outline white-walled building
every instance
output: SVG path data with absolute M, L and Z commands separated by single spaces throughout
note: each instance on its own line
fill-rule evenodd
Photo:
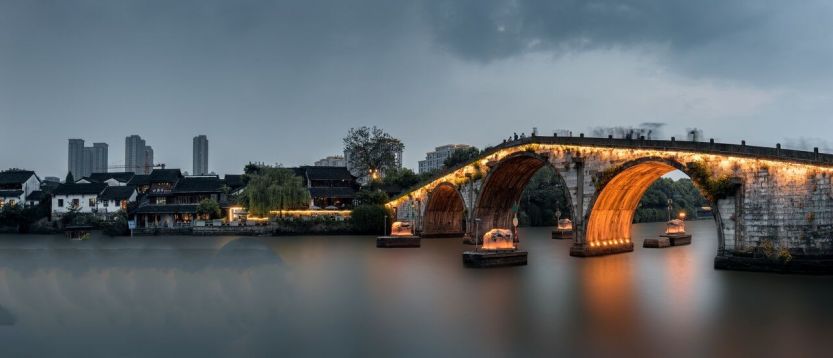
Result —
M 449 144 L 441 146 L 435 148 L 435 151 L 426 153 L 426 159 L 419 162 L 419 166 L 418 173 L 424 173 L 431 172 L 443 169 L 445 160 L 457 149 L 462 149 L 472 147 L 464 144 Z
M 52 213 L 59 216 L 65 214 L 74 208 L 79 213 L 93 213 L 97 211 L 98 199 L 101 194 L 108 185 L 101 183 L 86 183 L 78 184 L 74 183 L 70 184 L 64 183 L 59 186 L 54 190 L 52 200 Z
M 314 163 L 315 166 L 332 167 L 347 167 L 346 160 L 344 156 L 339 156 L 329 156 L 325 158 L 319 160 Z
M 7 204 L 17 205 L 18 204 L 24 205 L 28 196 L 33 192 L 39 190 L 41 181 L 33 171 L 14 169 L 10 169 L 5 171 L 0 172 L 0 207 Z
M 125 186 L 107 186 L 98 197 L 96 201 L 96 213 L 105 215 L 115 213 L 121 210 L 127 210 L 127 207 L 130 202 L 136 202 L 138 194 L 135 187 Z

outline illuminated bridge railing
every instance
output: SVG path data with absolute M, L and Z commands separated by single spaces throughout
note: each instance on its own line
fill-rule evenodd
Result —
M 715 142 L 711 140 L 704 142 L 669 140 L 627 139 L 587 137 L 581 135 L 572 137 L 558 136 L 535 136 L 506 142 L 490 148 L 477 158 L 483 158 L 503 149 L 530 144 L 546 144 L 601 147 L 661 150 L 703 153 L 782 161 L 796 162 L 806 164 L 825 166 L 833 166 L 833 154 L 820 153 L 816 147 L 813 151 L 794 150 L 781 148 L 779 143 L 776 147 L 751 146 L 744 144 L 732 144 Z M 431 178 L 403 191 L 402 197 L 411 191 L 472 163 L 468 162 L 460 164 L 439 173 Z

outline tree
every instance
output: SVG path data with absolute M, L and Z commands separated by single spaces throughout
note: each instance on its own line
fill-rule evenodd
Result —
M 374 127 L 370 128 L 366 127 L 354 128 L 350 129 L 347 136 L 343 140 L 346 153 L 349 153 L 349 164 L 359 173 L 360 177 L 364 177 L 371 176 L 371 180 L 378 173 L 386 173 L 397 167 L 397 154 L 403 150 L 404 146 L 399 139 L 394 138 L 380 128 Z
M 386 173 L 383 182 L 385 186 L 393 185 L 398 186 L 403 189 L 411 187 L 419 183 L 423 179 L 409 168 L 397 168 L 399 169 L 394 169 Z
M 216 219 L 222 216 L 222 211 L 219 204 L 216 200 L 210 199 L 203 199 L 199 204 L 197 208 L 197 214 L 203 217 L 207 217 L 209 219 Z
M 392 215 L 385 207 L 377 205 L 360 205 L 351 212 L 350 223 L 355 233 L 364 234 L 381 234 L 386 231 L 385 224 L 390 225 L 392 224 Z
M 480 152 L 476 147 L 465 147 L 463 148 L 456 148 L 445 160 L 443 164 L 446 169 L 451 168 L 459 164 L 465 163 L 470 161 L 474 159 L 479 156 Z
M 70 184 L 75 182 L 72 172 L 68 172 L 66 177 L 65 179 L 65 183 Z
M 252 174 L 245 174 L 248 179 L 248 183 L 239 199 L 240 203 L 252 214 L 259 216 L 267 216 L 271 210 L 279 210 L 300 209 L 308 207 L 311 199 L 309 192 L 304 186 L 303 179 L 295 174 L 292 170 L 279 167 L 262 166 Z

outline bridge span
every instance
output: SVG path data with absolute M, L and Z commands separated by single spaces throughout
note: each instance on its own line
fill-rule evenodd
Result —
M 784 149 L 720 143 L 664 140 L 591 138 L 581 137 L 531 137 L 502 144 L 489 150 L 470 162 L 456 166 L 392 199 L 387 205 L 399 220 L 411 220 L 425 236 L 474 236 L 495 228 L 510 228 L 514 205 L 518 204 L 524 188 L 536 171 L 546 165 L 553 167 L 569 193 L 566 199 L 572 211 L 575 238 L 570 252 L 572 256 L 583 257 L 622 253 L 634 250 L 631 226 L 635 210 L 644 193 L 655 180 L 676 169 L 686 173 L 712 205 L 719 243 L 715 268 L 801 272 L 833 272 L 833 155 Z

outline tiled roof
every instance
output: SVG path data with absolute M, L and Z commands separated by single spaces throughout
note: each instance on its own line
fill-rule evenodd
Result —
M 127 185 L 129 186 L 133 186 L 146 185 L 150 183 L 150 177 L 149 175 L 141 174 L 136 174 L 128 181 Z
M 93 182 L 98 182 L 100 183 L 110 179 L 114 179 L 122 183 L 128 182 L 135 176 L 134 172 L 106 172 L 104 173 L 93 173 L 89 175 L 88 179 Z
M 298 169 L 302 169 L 310 180 L 345 180 L 350 181 L 355 179 L 345 167 L 314 166 L 303 166 Z
M 101 193 L 108 185 L 101 183 L 75 184 L 77 183 L 67 184 L 66 183 L 60 185 L 54 190 L 53 195 L 96 195 Z
M 183 177 L 179 169 L 154 169 L 149 175 L 149 182 L 175 182 Z
M 236 174 L 226 174 L 223 180 L 227 186 L 228 186 L 233 190 L 237 189 L 243 186 L 244 186 L 242 175 Z
M 8 170 L 0 172 L 0 185 L 17 184 L 21 184 L 27 181 L 31 176 L 36 174 L 32 171 L 22 170 Z
M 18 198 L 24 192 L 21 190 L 0 190 L 0 197 L 7 198 Z
M 216 176 L 188 176 L 179 180 L 173 190 L 173 193 L 198 193 L 221 192 L 224 182 Z
M 32 191 L 26 198 L 27 201 L 38 201 L 42 200 L 45 196 L 44 192 L 39 190 L 35 190 L 37 191 Z
M 187 204 L 165 205 L 156 205 L 149 204 L 138 207 L 133 213 L 140 214 L 163 214 L 186 213 L 196 213 L 198 205 L 194 204 Z
M 136 190 L 133 186 L 107 186 L 101 194 L 99 198 L 101 200 L 114 200 L 118 201 L 123 200 L 128 200 L 133 194 Z
M 309 189 L 310 195 L 315 198 L 351 198 L 355 197 L 355 190 L 351 187 L 314 187 Z

